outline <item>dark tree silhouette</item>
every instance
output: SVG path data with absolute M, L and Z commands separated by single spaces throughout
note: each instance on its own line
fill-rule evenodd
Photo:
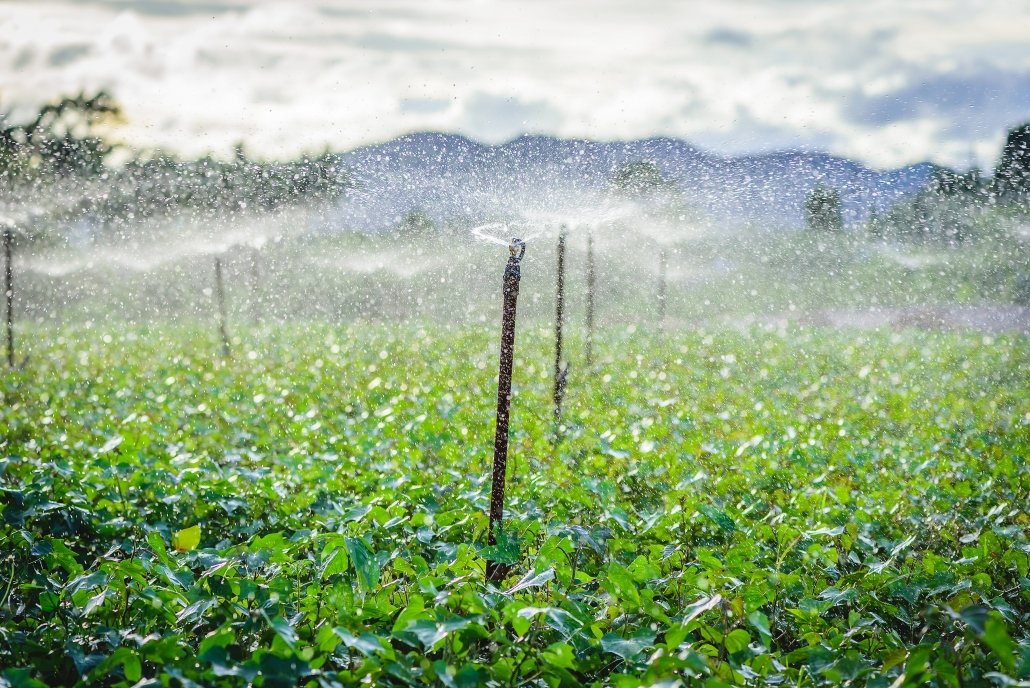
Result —
M 108 155 L 118 146 L 102 136 L 101 125 L 119 121 L 122 109 L 112 97 L 103 92 L 87 98 L 83 93 L 43 106 L 32 119 L 16 124 L 10 116 L 0 114 L 0 201 L 5 196 L 22 200 L 49 187 L 60 187 L 55 203 L 25 219 L 22 231 L 40 239 L 69 222 L 83 222 L 94 235 L 118 230 L 144 219 L 177 214 L 186 208 L 195 221 L 240 211 L 257 212 L 300 206 L 325 212 L 351 184 L 339 156 L 326 152 L 316 157 L 306 156 L 287 162 L 251 159 L 240 144 L 229 161 L 209 156 L 189 161 L 160 151 L 127 151 L 132 155 L 124 164 L 109 165 Z
M 8 116 L 0 116 L 0 171 L 12 177 L 38 176 L 67 176 L 73 174 L 98 174 L 103 170 L 105 159 L 115 147 L 95 132 L 99 124 L 118 119 L 121 115 L 121 106 L 109 95 L 102 91 L 90 97 L 82 93 L 43 106 L 30 122 L 12 125 Z
M 436 229 L 435 224 L 429 216 L 423 210 L 413 209 L 404 216 L 397 225 L 396 230 L 399 234 L 410 236 L 424 236 L 433 234 Z
M 672 183 L 663 176 L 655 162 L 648 160 L 641 160 L 625 164 L 615 169 L 609 177 L 609 185 L 613 190 L 632 196 L 646 196 L 672 187 Z
M 1030 308 L 1030 272 L 1023 271 L 1016 274 L 1015 288 L 1013 295 L 1013 302 L 1024 307 Z
M 885 216 L 876 218 L 876 223 L 871 219 L 867 226 L 871 237 L 907 241 L 929 241 L 959 243 L 974 240 L 983 235 L 983 228 L 976 220 L 990 203 L 990 185 L 986 183 L 978 169 L 974 168 L 962 173 L 943 166 L 936 166 L 926 186 L 913 195 L 894 204 Z
M 999 195 L 1003 200 L 1024 203 L 1030 202 L 1030 121 L 1009 130 L 999 163 L 994 175 Z
M 839 231 L 843 230 L 842 204 L 839 192 L 833 189 L 819 184 L 810 194 L 805 204 L 805 218 L 807 226 L 811 229 L 822 231 Z

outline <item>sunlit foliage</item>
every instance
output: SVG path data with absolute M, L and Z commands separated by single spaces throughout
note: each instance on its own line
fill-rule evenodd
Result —
M 569 383 L 564 440 L 553 445 L 547 336 L 530 327 L 519 340 L 506 533 L 491 556 L 511 562 L 512 576 L 496 588 L 483 580 L 496 342 L 492 331 L 435 327 L 274 327 L 236 338 L 234 359 L 221 363 L 213 334 L 166 327 L 36 330 L 31 337 L 30 366 L 0 378 L 0 571 L 0 675 L 7 684 L 195 685 L 561 685 L 777 685 L 975 685 L 1030 679 L 1030 515 L 1030 418 L 1025 375 L 1030 359 L 1025 337 L 955 334 L 753 330 L 662 334 L 608 330 L 594 345 L 596 365 Z

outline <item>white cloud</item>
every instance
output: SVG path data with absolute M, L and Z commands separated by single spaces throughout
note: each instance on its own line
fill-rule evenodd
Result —
M 171 0 L 8 1 L 0 18 L 0 68 L 7 76 L 0 92 L 0 107 L 27 106 L 83 89 L 109 88 L 124 104 L 129 120 L 119 135 L 132 144 L 173 148 L 191 154 L 211 149 L 224 152 L 239 139 L 266 155 L 288 155 L 324 147 L 347 148 L 417 130 L 446 130 L 494 143 L 524 131 L 609 139 L 673 134 L 725 153 L 798 146 L 823 148 L 885 167 L 928 158 L 964 166 L 971 148 L 986 156 L 998 145 L 1004 128 L 1030 115 L 1030 7 L 1008 0 L 927 0 L 899 3 L 889 0 L 724 0 L 717 2 L 582 0 L 353 1 Z

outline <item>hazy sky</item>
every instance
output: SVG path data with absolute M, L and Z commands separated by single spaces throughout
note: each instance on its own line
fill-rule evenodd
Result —
M 128 120 L 119 134 L 131 144 L 168 147 L 190 154 L 210 149 L 226 152 L 234 141 L 245 140 L 254 152 L 284 156 L 301 150 L 344 149 L 418 130 L 453 131 L 493 144 L 526 132 L 612 140 L 671 134 L 724 154 L 805 146 L 847 155 L 881 167 L 929 159 L 966 168 L 974 154 L 982 166 L 994 166 L 1005 128 L 1030 118 L 1030 0 L 517 0 L 358 0 L 342 2 L 308 0 L 0 0 L 0 111 L 30 105 L 81 89 L 108 88 L 124 105 Z

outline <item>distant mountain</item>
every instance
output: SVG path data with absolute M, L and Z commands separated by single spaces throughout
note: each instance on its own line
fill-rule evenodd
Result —
M 803 206 L 809 192 L 820 183 L 839 190 L 848 222 L 864 219 L 872 208 L 882 209 L 924 187 L 937 167 L 928 162 L 887 171 L 875 171 L 848 159 L 820 153 L 784 152 L 723 158 L 677 139 L 660 137 L 627 142 L 603 142 L 559 139 L 545 136 L 522 136 L 502 145 L 487 146 L 458 135 L 416 132 L 385 143 L 360 148 L 340 156 L 341 166 L 349 171 L 357 186 L 339 204 L 339 221 L 345 226 L 372 231 L 392 225 L 409 212 L 420 210 L 439 223 L 456 220 L 484 221 L 517 213 L 572 208 L 594 202 L 615 169 L 633 161 L 650 160 L 681 190 L 685 199 L 701 214 L 719 221 L 760 223 L 770 226 L 799 226 L 803 221 Z

